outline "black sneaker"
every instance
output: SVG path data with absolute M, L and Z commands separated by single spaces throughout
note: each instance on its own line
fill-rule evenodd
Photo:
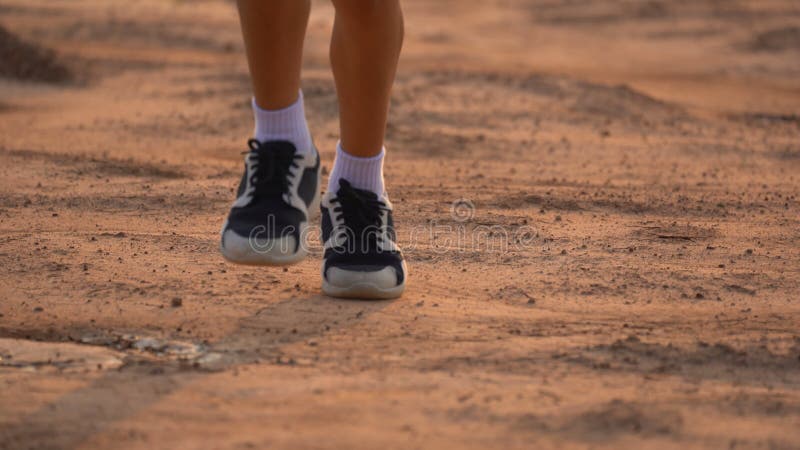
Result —
M 396 236 L 392 216 L 392 206 L 386 197 L 380 198 L 373 192 L 354 188 L 347 180 L 342 179 L 337 192 L 326 192 L 321 203 L 322 219 L 322 239 L 324 243 L 323 293 L 335 297 L 370 299 L 387 299 L 399 297 L 404 292 L 407 268 L 400 249 L 396 246 Z
M 320 200 L 320 159 L 317 150 L 304 154 L 299 153 L 293 144 L 285 141 L 260 142 L 252 138 L 248 143 L 250 149 L 245 158 L 245 170 L 237 192 L 237 198 L 222 229 L 221 252 L 226 259 L 235 263 L 253 265 L 285 265 L 298 262 L 306 256 L 306 248 L 302 245 L 309 228 L 309 221 L 318 211 Z

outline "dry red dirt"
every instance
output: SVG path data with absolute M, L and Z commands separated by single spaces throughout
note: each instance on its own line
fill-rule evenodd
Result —
M 334 300 L 320 295 L 318 255 L 287 270 L 231 266 L 217 254 L 217 233 L 231 201 L 251 123 L 248 78 L 232 1 L 4 0 L 0 6 L 0 23 L 29 48 L 72 71 L 65 84 L 0 79 L 0 448 L 537 448 L 800 448 L 800 42 L 800 7 L 795 0 L 729 1 L 406 0 L 408 34 L 389 125 L 387 178 L 411 272 L 410 288 L 401 300 L 374 303 Z M 333 8 L 316 0 L 308 38 L 304 84 L 312 131 L 329 168 L 337 135 L 337 105 L 326 54 Z M 474 216 L 464 223 L 453 219 L 450 205 L 461 198 L 474 204 Z

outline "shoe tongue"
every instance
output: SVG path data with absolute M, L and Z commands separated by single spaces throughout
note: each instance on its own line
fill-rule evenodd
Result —
M 283 196 L 287 190 L 287 182 L 286 177 L 289 172 L 296 149 L 292 143 L 285 141 L 270 141 L 262 143 L 251 139 L 249 143 L 255 169 L 255 183 L 256 189 L 253 196 L 263 199 L 269 199 L 283 201 Z
M 279 152 L 286 153 L 296 153 L 297 151 L 296 147 L 292 142 L 279 140 L 277 141 L 259 141 L 253 138 L 248 140 L 249 152 L 258 154 Z
M 262 143 L 255 147 L 251 147 L 251 149 L 254 153 L 261 154 L 275 154 L 275 153 L 288 155 L 296 153 L 296 148 L 291 142 L 285 141 L 269 141 Z
M 361 189 L 353 187 L 351 183 L 347 180 L 343 178 L 339 180 L 339 191 L 337 191 L 337 195 L 341 195 L 343 190 L 350 190 L 357 194 L 360 197 L 365 198 L 371 200 L 380 200 L 379 196 L 375 193 L 373 191 Z

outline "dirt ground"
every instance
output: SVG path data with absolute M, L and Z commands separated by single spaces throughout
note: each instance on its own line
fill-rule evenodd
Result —
M 233 1 L 2 0 L 0 114 L 0 449 L 426 448 L 579 449 L 800 449 L 800 5 L 794 0 L 726 1 L 406 0 L 407 37 L 388 130 L 387 180 L 411 271 L 406 296 L 390 302 L 341 301 L 320 295 L 319 244 L 313 258 L 287 269 L 237 267 L 224 262 L 217 251 L 219 227 L 232 201 L 250 128 L 249 83 Z M 337 104 L 326 55 L 333 11 L 327 1 L 317 0 L 309 27 L 304 84 L 311 127 L 328 170 L 338 135 Z M 40 63 L 20 68 L 28 57 Z

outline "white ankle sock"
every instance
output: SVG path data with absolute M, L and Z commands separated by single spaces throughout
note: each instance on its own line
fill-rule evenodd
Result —
M 378 155 L 371 157 L 357 157 L 349 154 L 342 148 L 341 141 L 337 146 L 337 151 L 333 169 L 331 172 L 328 185 L 328 192 L 337 192 L 339 188 L 339 180 L 344 179 L 350 182 L 353 187 L 374 192 L 380 197 L 385 196 L 385 192 L 383 173 L 383 163 L 385 152 L 383 147 Z
M 253 97 L 252 104 L 255 120 L 254 138 L 260 142 L 275 141 L 288 141 L 295 145 L 299 153 L 311 152 L 313 145 L 304 112 L 304 98 L 301 90 L 298 99 L 295 103 L 288 107 L 280 110 L 267 110 L 261 109 Z

